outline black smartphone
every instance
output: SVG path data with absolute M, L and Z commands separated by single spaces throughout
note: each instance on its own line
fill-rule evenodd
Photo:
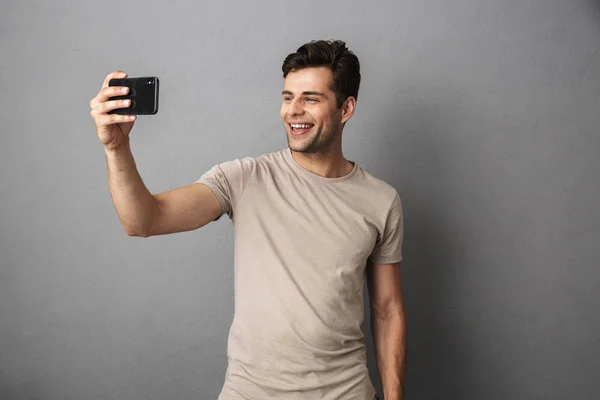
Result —
M 159 85 L 159 79 L 156 77 L 133 77 L 135 78 L 113 79 L 109 80 L 109 86 L 126 86 L 130 88 L 129 92 L 125 95 L 112 97 L 108 100 L 130 99 L 132 104 L 129 107 L 112 110 L 108 112 L 109 114 L 132 115 L 152 115 L 158 113 Z

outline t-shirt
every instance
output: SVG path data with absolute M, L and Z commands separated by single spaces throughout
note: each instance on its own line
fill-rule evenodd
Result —
M 234 225 L 234 315 L 228 338 L 228 367 L 219 400 L 260 400 L 267 399 L 290 400 L 372 400 L 375 392 L 368 373 L 363 333 L 360 328 L 364 318 L 363 287 L 366 264 L 394 263 L 402 261 L 403 221 L 401 201 L 396 189 L 366 172 L 355 162 L 351 173 L 339 178 L 326 178 L 313 173 L 302 167 L 293 157 L 290 148 L 256 157 L 247 157 L 215 165 L 198 180 L 212 190 Z

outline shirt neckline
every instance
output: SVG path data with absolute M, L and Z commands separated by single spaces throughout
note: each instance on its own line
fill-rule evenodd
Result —
M 350 160 L 347 161 L 353 163 L 353 167 L 351 171 L 347 174 L 343 176 L 335 178 L 324 177 L 316 174 L 306 169 L 299 164 L 294 158 L 289 147 L 283 150 L 284 157 L 288 160 L 289 164 L 297 171 L 307 178 L 316 182 L 327 183 L 335 183 L 345 181 L 351 178 L 355 175 L 359 168 L 357 163 Z

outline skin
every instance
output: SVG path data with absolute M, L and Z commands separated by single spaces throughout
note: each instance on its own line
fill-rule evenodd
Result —
M 402 298 L 401 279 L 401 262 L 393 264 L 381 264 L 369 265 L 366 271 L 367 285 L 369 294 L 371 315 L 370 324 L 373 335 L 376 354 L 377 365 L 381 378 L 385 400 L 403 400 L 405 392 L 407 328 Z
M 344 176 L 352 170 L 353 165 L 342 156 L 342 132 L 344 124 L 353 116 L 357 100 L 351 96 L 346 99 L 340 108 L 336 107 L 335 93 L 331 90 L 332 72 L 328 67 L 311 67 L 290 72 L 285 79 L 280 113 L 288 139 L 288 145 L 296 161 L 306 169 L 318 175 L 332 178 Z M 309 133 L 300 137 L 293 136 L 290 122 L 298 122 L 314 124 Z
M 136 119 L 136 115 L 128 115 L 108 114 L 109 111 L 119 108 L 125 108 L 130 106 L 130 100 L 108 100 L 112 97 L 129 93 L 129 88 L 116 86 L 110 87 L 109 80 L 116 78 L 126 78 L 127 74 L 122 71 L 114 71 L 106 76 L 103 82 L 101 90 L 94 98 L 90 100 L 90 113 L 96 123 L 98 138 L 107 150 L 113 150 L 119 147 L 126 142 Z
M 345 123 L 353 116 L 357 100 L 352 96 L 345 100 L 340 108 L 336 107 L 335 93 L 331 90 L 332 72 L 328 67 L 311 67 L 290 72 L 285 79 L 280 114 L 283 121 L 289 147 L 295 160 L 304 168 L 318 175 L 332 178 L 344 176 L 352 170 L 353 165 L 342 156 L 342 133 Z M 406 354 L 406 323 L 401 292 L 401 284 L 400 263 L 369 265 L 366 271 L 366 276 L 369 293 L 371 314 L 371 328 L 373 332 L 377 361 L 386 400 L 404 400 Z M 309 132 L 299 137 L 292 135 L 291 122 L 309 123 L 313 125 Z

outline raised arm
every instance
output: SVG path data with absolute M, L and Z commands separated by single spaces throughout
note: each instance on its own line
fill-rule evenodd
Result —
M 90 102 L 91 114 L 95 121 L 99 139 L 104 146 L 107 164 L 110 193 L 120 222 L 128 235 L 145 237 L 193 230 L 203 226 L 220 216 L 223 211 L 218 199 L 207 186 L 197 183 L 155 195 L 151 194 L 144 184 L 135 165 L 129 142 L 129 134 L 134 124 L 135 116 L 112 114 L 107 113 L 115 108 L 125 108 L 130 105 L 122 100 L 109 100 L 110 97 L 125 93 L 129 89 L 121 87 L 109 87 L 108 82 L 113 78 L 123 78 L 128 75 L 117 70 L 106 77 L 101 90 Z

